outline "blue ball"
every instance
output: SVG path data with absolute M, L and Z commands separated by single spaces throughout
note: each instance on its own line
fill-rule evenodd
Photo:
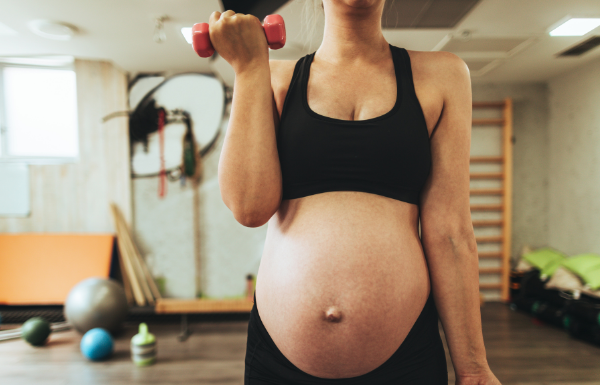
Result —
M 114 345 L 113 340 L 110 334 L 107 330 L 100 328 L 95 328 L 86 332 L 82 338 L 80 345 L 81 353 L 87 358 L 93 361 L 99 361 L 107 358 L 112 354 Z

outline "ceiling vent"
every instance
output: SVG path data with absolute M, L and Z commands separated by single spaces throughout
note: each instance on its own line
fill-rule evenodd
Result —
M 468 66 L 472 76 L 477 77 L 485 74 L 502 63 L 507 59 L 529 46 L 535 41 L 535 37 L 512 37 L 508 38 L 490 37 L 468 37 L 454 36 L 449 33 L 432 51 L 444 51 L 451 52 L 462 58 Z
M 383 10 L 382 23 L 383 28 L 391 29 L 398 28 L 440 28 L 447 29 L 454 28 L 480 0 L 387 0 Z
M 443 45 L 438 44 L 439 50 L 452 52 L 458 55 L 482 56 L 500 58 L 510 57 L 525 47 L 525 45 L 532 38 L 507 38 L 485 37 L 475 37 L 466 39 L 459 37 L 449 36 Z
M 558 55 L 559 57 L 572 56 L 579 56 L 591 50 L 600 45 L 600 36 L 594 36 L 564 51 Z

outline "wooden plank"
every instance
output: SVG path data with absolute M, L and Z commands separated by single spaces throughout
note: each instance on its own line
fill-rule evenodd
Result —
M 246 299 L 224 300 L 198 299 L 177 299 L 163 298 L 157 300 L 155 312 L 159 314 L 171 314 L 210 313 L 250 312 L 253 306 L 253 302 Z
M 473 156 L 469 159 L 471 163 L 502 163 L 503 161 L 503 157 L 501 156 Z
M 502 269 L 501 267 L 496 267 L 492 268 L 480 268 L 479 271 L 480 274 L 501 274 L 503 270 Z
M 501 259 L 502 257 L 502 253 L 500 252 L 480 252 L 478 253 L 479 259 Z
M 470 179 L 474 180 L 475 179 L 479 180 L 482 179 L 495 179 L 502 180 L 504 177 L 504 173 L 499 172 L 501 173 L 471 173 L 470 175 Z
M 472 122 L 472 126 L 493 125 L 501 126 L 505 123 L 504 119 L 500 118 L 489 118 L 487 119 L 473 119 Z
M 471 211 L 485 211 L 487 212 L 492 211 L 496 211 L 501 212 L 504 206 L 500 205 L 471 205 L 470 207 Z
M 479 243 L 499 243 L 503 242 L 504 239 L 503 236 L 485 236 L 480 237 L 476 237 L 476 242 Z
M 151 291 L 151 294 L 154 299 L 162 298 L 162 297 L 154 279 L 150 272 L 137 247 L 134 242 L 133 245 L 136 251 L 137 258 L 139 258 L 142 270 L 142 272 Z
M 123 257 L 119 255 L 118 258 L 120 274 L 123 284 L 124 289 L 127 299 L 128 305 L 132 305 L 134 301 L 133 293 L 130 281 L 124 265 Z
M 497 101 L 495 102 L 473 102 L 472 104 L 473 108 L 503 108 L 506 102 L 502 101 Z
M 480 289 L 486 290 L 497 289 L 501 289 L 502 284 L 500 283 L 480 283 L 479 285 Z
M 504 224 L 503 233 L 503 258 L 502 269 L 503 269 L 501 294 L 503 301 L 509 301 L 510 297 L 509 286 L 510 262 L 511 258 L 512 218 L 512 201 L 513 157 L 513 145 L 512 141 L 513 133 L 513 110 L 512 99 L 506 98 L 503 112 L 505 123 L 503 129 L 503 155 L 504 161 L 503 168 L 505 175 L 504 186 L 503 213 Z
M 152 278 L 144 269 L 145 265 L 136 247 L 135 247 L 132 235 L 120 211 L 116 205 L 114 205 L 118 221 L 117 226 L 117 230 L 119 242 L 123 242 L 128 254 L 128 256 L 131 260 L 139 283 L 146 300 L 149 305 L 154 305 L 155 303 L 154 297 L 151 289 L 150 288 L 150 282 L 154 282 Z
M 129 252 L 123 240 L 118 237 L 118 245 L 120 257 L 123 258 L 123 262 L 125 269 L 125 271 L 128 276 L 131 286 L 135 301 L 138 306 L 144 306 L 146 303 L 144 293 L 143 293 L 139 282 L 134 269 L 133 263 L 129 255 Z M 115 204 L 111 204 L 111 210 L 115 223 L 115 227 L 118 233 L 120 228 L 118 212 L 118 209 Z
M 146 295 L 149 300 L 150 304 L 154 305 L 154 299 L 162 297 L 154 279 L 149 271 L 145 262 L 137 246 L 134 241 L 133 236 L 126 223 L 121 211 L 118 210 L 121 220 L 122 225 L 125 230 L 125 234 L 128 239 L 128 243 L 130 244 L 130 250 L 133 256 L 137 261 L 136 264 L 140 270 L 140 279 L 144 280 L 149 292 L 145 290 Z
M 141 263 L 135 251 L 132 238 L 120 212 L 117 207 L 116 209 L 118 218 L 117 231 L 119 242 L 123 242 L 127 255 L 131 262 L 133 267 L 133 270 L 144 295 L 146 303 L 153 306 L 155 302 L 148 284 L 143 272 Z
M 504 189 L 472 189 L 474 190 L 470 190 L 470 195 L 475 195 L 479 196 L 484 195 L 488 196 L 491 195 L 498 195 L 500 196 L 504 194 Z
M 476 220 L 471 223 L 473 223 L 473 227 L 498 227 L 502 226 L 503 222 L 502 220 Z

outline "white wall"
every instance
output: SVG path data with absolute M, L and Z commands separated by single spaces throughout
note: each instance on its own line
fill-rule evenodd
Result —
M 76 60 L 75 69 L 77 79 L 79 140 L 79 158 L 78 162 L 59 165 L 30 165 L 31 213 L 29 217 L 20 218 L 0 217 L 0 232 L 114 232 L 114 227 L 109 205 L 112 202 L 118 203 L 127 221 L 131 221 L 131 200 L 128 135 L 127 118 L 116 118 L 102 125 L 101 118 L 111 112 L 127 110 L 127 83 L 126 74 L 111 63 L 102 61 Z
M 549 148 L 548 152 L 549 164 L 549 239 L 551 245 L 569 254 L 586 253 L 600 253 L 600 61 L 595 61 L 569 73 L 558 76 L 549 81 L 550 118 L 549 123 Z

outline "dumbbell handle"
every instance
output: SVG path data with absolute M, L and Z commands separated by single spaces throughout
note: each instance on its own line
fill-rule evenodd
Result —
M 280 15 L 269 15 L 264 18 L 263 27 L 269 47 L 274 50 L 282 48 L 286 42 L 286 34 L 284 20 Z M 193 48 L 198 55 L 204 58 L 212 56 L 215 51 L 210 40 L 209 33 L 209 25 L 206 23 L 195 23 L 192 28 L 192 44 Z

